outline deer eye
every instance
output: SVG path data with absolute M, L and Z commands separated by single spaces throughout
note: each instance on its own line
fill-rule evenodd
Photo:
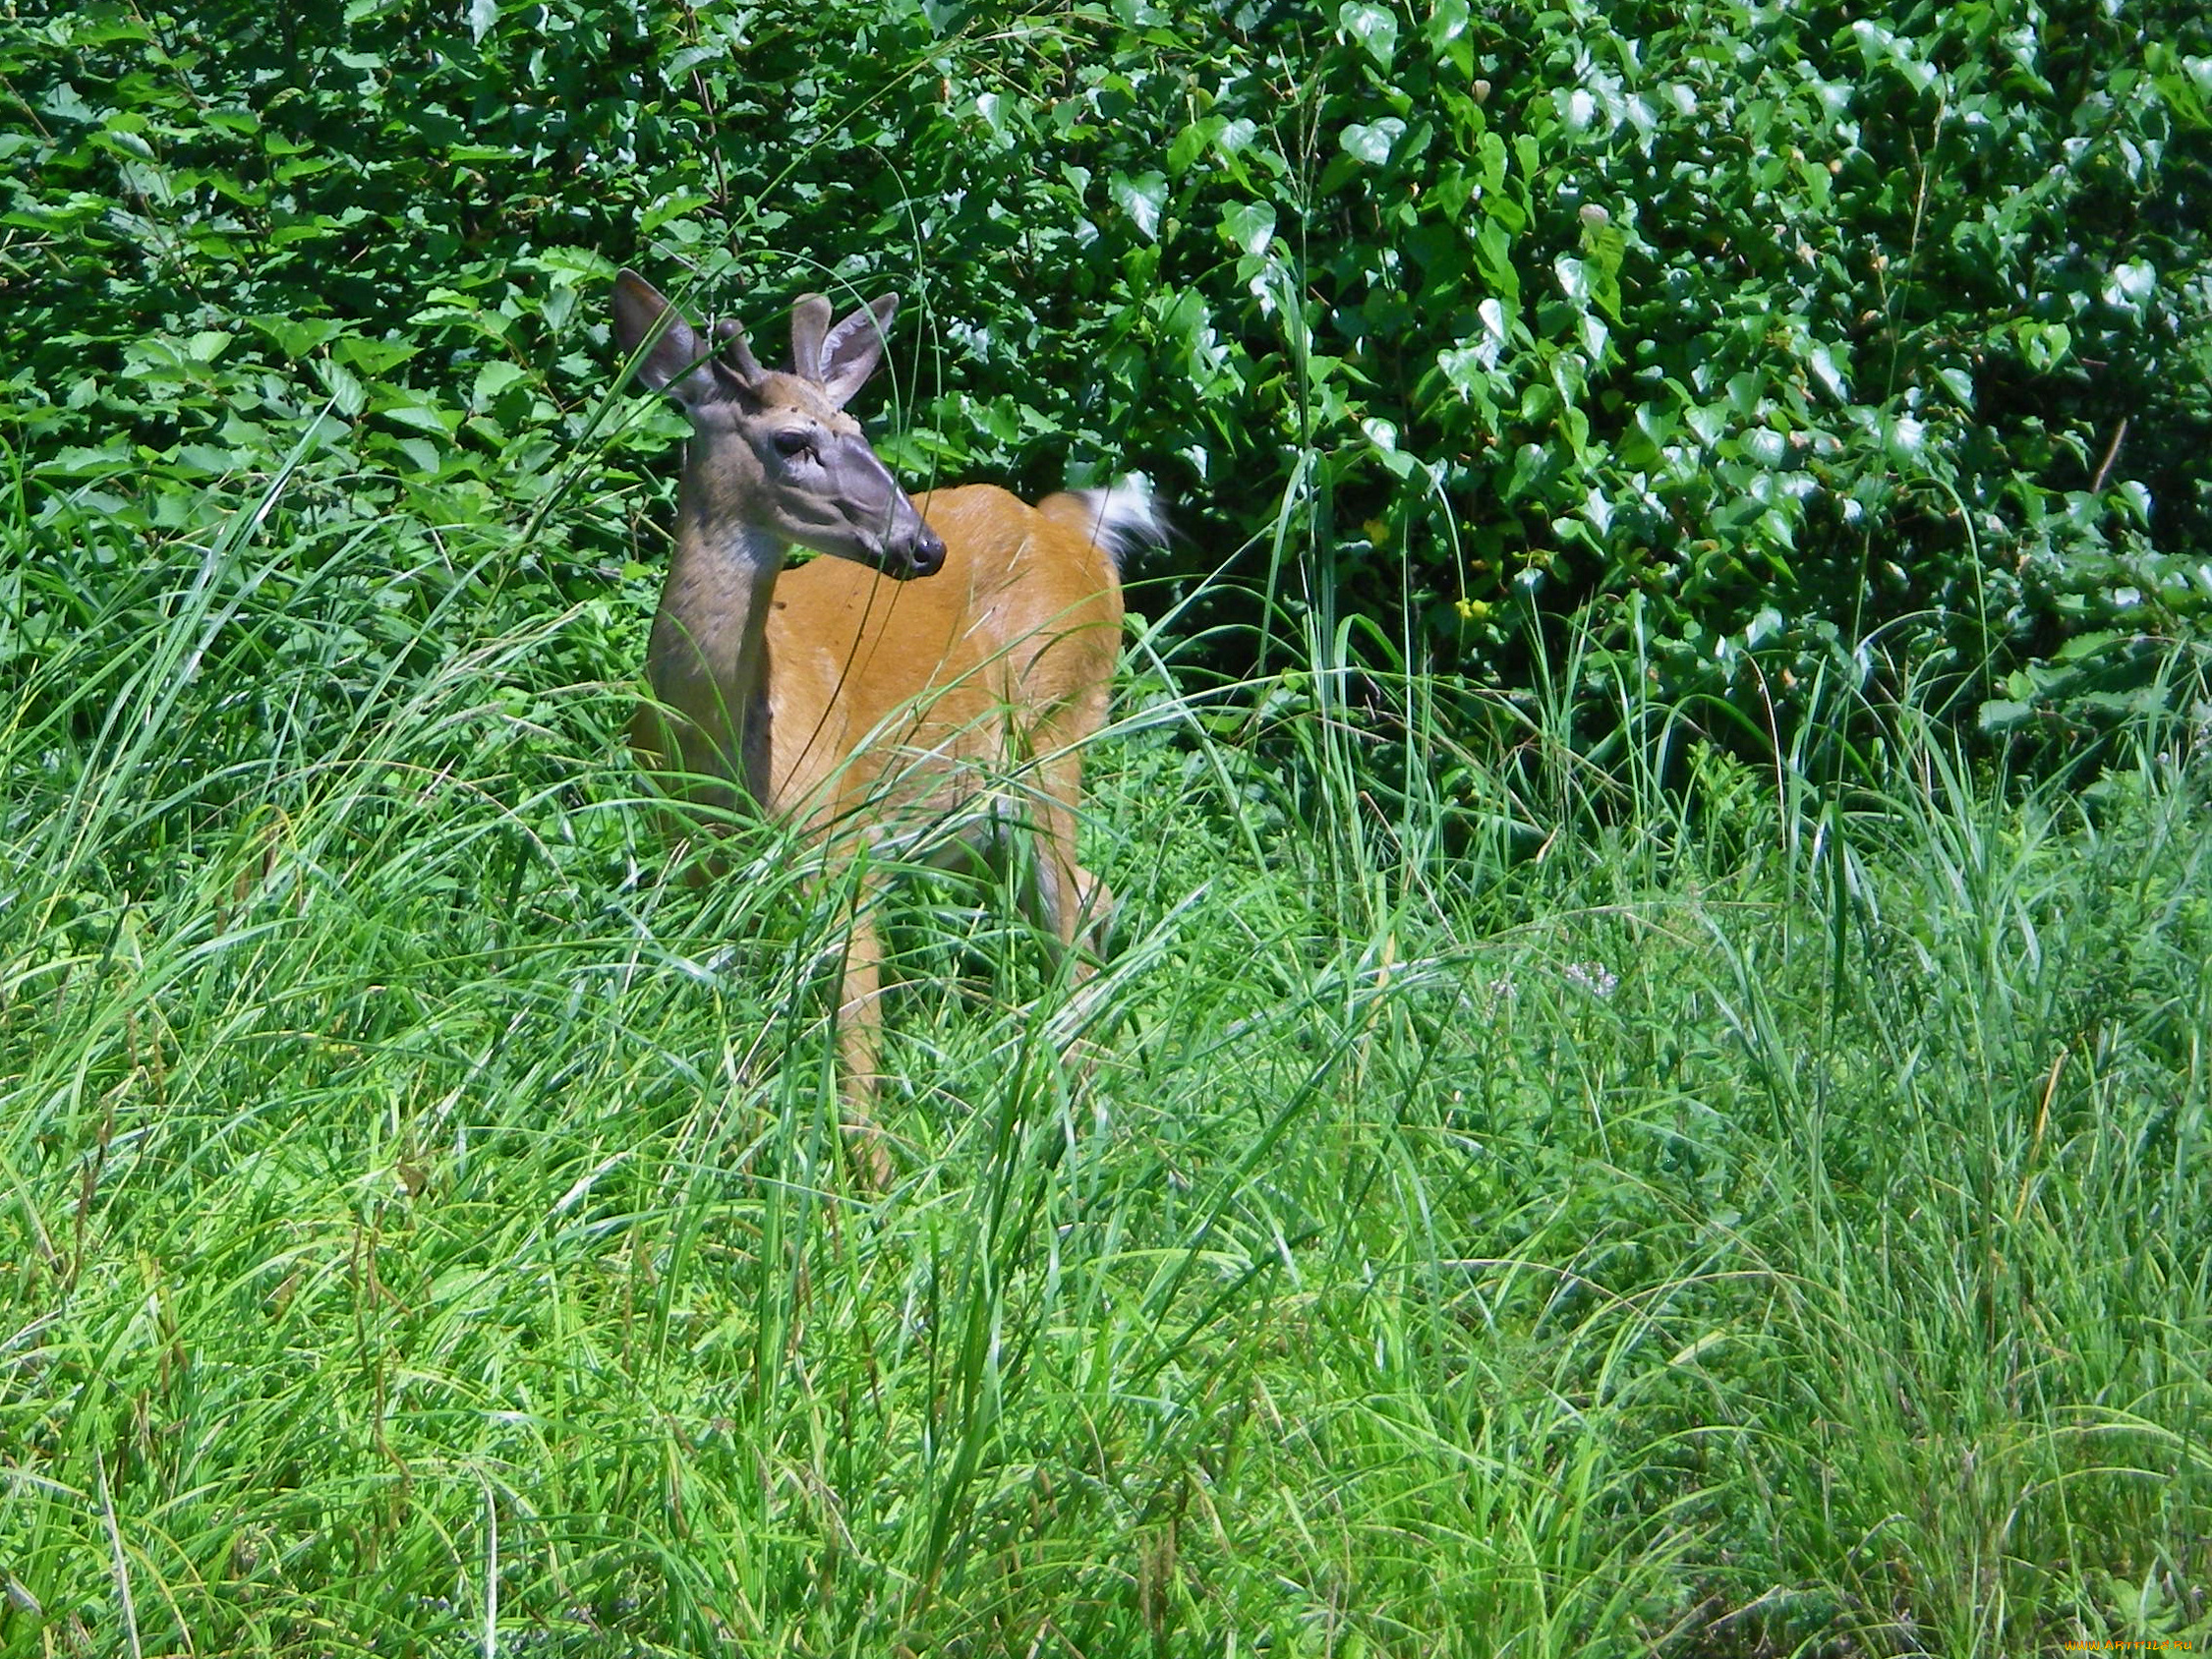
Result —
M 810 450 L 812 446 L 812 433 L 803 429 L 784 429 L 774 434 L 773 443 L 778 453 L 786 457 L 795 457 Z

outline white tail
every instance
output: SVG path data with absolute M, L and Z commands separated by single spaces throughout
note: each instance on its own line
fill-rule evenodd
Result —
M 632 739 L 642 762 L 669 792 L 724 806 L 749 801 L 847 858 L 861 842 L 958 821 L 969 845 L 999 840 L 1010 823 L 1033 834 L 1036 872 L 1026 909 L 1063 950 L 1103 918 L 1111 897 L 1075 856 L 1082 744 L 1102 726 L 1123 619 L 1118 565 L 1132 545 L 1163 538 L 1156 512 L 1140 485 L 1057 494 L 1032 507 L 988 485 L 905 496 L 844 408 L 877 366 L 898 297 L 889 295 L 832 326 L 829 301 L 809 294 L 792 309 L 792 371 L 764 371 L 732 322 L 698 332 L 649 283 L 625 269 L 613 288 L 614 334 L 644 381 L 682 405 L 694 429 L 681 479 L 674 554 L 650 639 L 648 674 L 656 702 L 639 711 Z M 881 945 L 868 901 L 853 920 L 838 1015 L 849 1133 L 862 1176 L 880 1183 L 888 1167 L 868 1116 L 879 1053 Z M 791 544 L 834 555 L 784 571 Z

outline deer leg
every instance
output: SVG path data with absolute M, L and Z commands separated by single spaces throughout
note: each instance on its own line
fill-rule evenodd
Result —
M 1094 959 L 1102 950 L 1115 900 L 1108 886 L 1077 861 L 1077 811 L 1079 787 L 1079 757 L 1071 753 L 1047 770 L 1047 788 L 1035 801 L 1034 879 L 1029 905 L 1032 923 L 1052 937 L 1059 959 L 1077 952 L 1069 971 L 1071 984 L 1079 988 L 1097 972 Z M 1066 1046 L 1060 1058 L 1085 1081 L 1095 1069 L 1102 1051 L 1091 1040 L 1077 1036 Z M 1087 1019 L 1088 992 L 1080 992 L 1070 1001 L 1078 1024 Z
M 1040 832 L 1031 921 L 1054 938 L 1060 954 L 1076 949 L 1079 938 L 1084 947 L 1070 971 L 1073 980 L 1078 984 L 1097 971 L 1091 958 L 1101 953 L 1115 902 L 1111 889 L 1099 877 L 1073 861 L 1066 839 Z
M 1071 866 L 1077 904 L 1077 924 L 1091 957 L 1102 957 L 1117 902 L 1112 890 L 1103 880 L 1079 866 Z M 1095 968 L 1088 962 L 1079 962 L 1076 971 L 1077 978 L 1087 977 Z
M 881 989 L 882 944 L 873 915 L 873 884 L 866 884 L 861 890 L 848 939 L 838 1014 L 838 1032 L 842 1077 L 843 1130 L 848 1161 L 856 1178 L 869 1189 L 879 1191 L 888 1186 L 892 1173 L 888 1144 L 872 1114 L 879 1078 L 877 1066 L 882 1029 Z
M 1080 755 L 1071 751 L 1044 768 L 1044 788 L 1035 802 L 1035 875 L 1030 920 L 1056 939 L 1062 953 L 1074 948 L 1079 934 L 1093 956 L 1101 952 L 1115 900 L 1107 885 L 1077 862 L 1077 808 L 1080 791 Z M 1095 971 L 1092 962 L 1078 958 L 1072 976 L 1078 983 Z

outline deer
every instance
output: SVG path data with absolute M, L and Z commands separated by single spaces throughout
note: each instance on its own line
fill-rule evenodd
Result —
M 834 872 L 861 863 L 836 1012 L 844 1139 L 859 1179 L 878 1189 L 890 1178 L 888 1152 L 872 1115 L 879 1086 L 883 952 L 875 909 L 885 868 L 865 853 L 918 848 L 924 862 L 948 866 L 1006 856 L 1023 836 L 1034 850 L 1019 906 L 1059 957 L 1099 941 L 1113 897 L 1077 859 L 1083 746 L 1103 727 L 1122 633 L 1121 564 L 1134 547 L 1165 539 L 1142 480 L 1051 494 L 1034 505 L 989 484 L 905 494 L 845 407 L 880 364 L 900 297 L 889 293 L 834 323 L 831 301 L 809 292 L 791 306 L 789 370 L 763 369 L 735 321 L 697 327 L 634 270 L 620 270 L 611 293 L 613 335 L 638 382 L 670 397 L 689 419 L 670 561 L 649 638 L 646 672 L 651 693 L 632 721 L 632 752 L 662 798 L 718 809 L 704 820 L 755 813 L 791 826 Z M 690 865 L 693 881 L 719 875 L 713 856 Z M 786 568 L 792 547 L 826 555 Z M 1095 971 L 1078 953 L 1071 979 Z

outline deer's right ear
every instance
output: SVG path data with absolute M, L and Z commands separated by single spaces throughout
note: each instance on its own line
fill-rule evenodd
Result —
M 819 373 L 802 365 L 799 370 L 823 384 L 832 402 L 841 408 L 856 393 L 873 372 L 882 356 L 899 300 L 898 293 L 889 293 L 846 316 L 818 341 L 820 368 Z
M 636 377 L 651 389 L 667 391 L 680 402 L 690 402 L 694 389 L 705 391 L 705 378 L 687 378 L 688 372 L 709 355 L 709 348 L 697 332 L 656 288 L 626 267 L 617 274 L 612 293 L 613 337 L 626 359 L 636 360 Z

